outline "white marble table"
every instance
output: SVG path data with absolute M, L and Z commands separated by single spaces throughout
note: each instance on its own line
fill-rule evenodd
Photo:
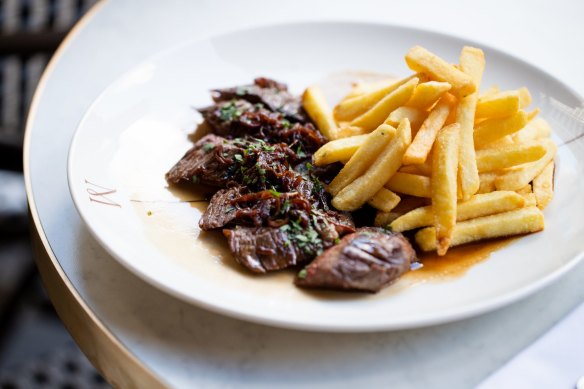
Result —
M 116 387 L 285 387 L 300 386 L 323 387 L 430 387 L 471 388 L 519 352 L 584 300 L 584 263 L 551 286 L 518 303 L 479 317 L 440 326 L 397 332 L 358 334 L 324 334 L 277 329 L 235 320 L 188 305 L 157 290 L 128 272 L 106 253 L 86 231 L 74 208 L 67 188 L 66 161 L 69 142 L 80 119 L 97 95 L 112 81 L 136 63 L 167 47 L 195 38 L 254 25 L 305 20 L 357 20 L 405 25 L 454 34 L 507 51 L 543 68 L 584 95 L 584 55 L 581 50 L 581 40 L 584 35 L 584 2 L 576 1 L 469 2 L 449 0 L 438 2 L 329 1 L 307 0 L 288 2 L 262 1 L 112 0 L 101 3 L 78 25 L 55 56 L 43 78 L 31 108 L 26 137 L 25 166 L 32 221 L 36 225 L 35 238 L 38 265 L 56 309 L 84 352 Z

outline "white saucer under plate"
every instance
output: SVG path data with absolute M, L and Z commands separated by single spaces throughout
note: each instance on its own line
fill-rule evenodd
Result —
M 283 327 L 329 331 L 368 331 L 407 328 L 436 324 L 472 316 L 506 305 L 537 290 L 571 269 L 584 255 L 584 180 L 584 139 L 566 143 L 574 135 L 569 128 L 556 128 L 558 148 L 555 198 L 545 211 L 546 227 L 544 232 L 527 236 L 492 254 L 488 260 L 474 266 L 460 278 L 416 281 L 407 277 L 375 295 L 309 292 L 294 287 L 290 271 L 260 277 L 251 275 L 234 263 L 220 234 L 200 232 L 197 221 L 205 206 L 200 193 L 169 191 L 163 175 L 192 145 L 188 136 L 202 119 L 193 108 L 210 104 L 209 89 L 248 83 L 256 76 L 265 76 L 287 82 L 294 93 L 300 93 L 307 85 L 348 70 L 401 75 L 409 74 L 402 57 L 410 47 L 419 44 L 455 63 L 463 45 L 472 43 L 459 38 L 409 28 L 357 23 L 308 23 L 273 26 L 240 31 L 182 45 L 165 51 L 134 68 L 108 87 L 94 103 L 81 122 L 71 145 L 68 168 L 69 185 L 74 202 L 82 218 L 99 242 L 126 267 L 152 284 L 185 300 L 218 312 L 244 319 Z M 483 47 L 488 61 L 483 85 L 496 84 L 505 89 L 527 86 L 534 97 L 534 106 L 541 105 L 543 96 L 550 96 L 569 107 L 577 106 L 581 99 L 568 87 L 536 67 L 494 49 Z M 552 115 L 547 104 L 540 114 L 545 118 Z M 251 50 L 248 42 L 259 42 Z

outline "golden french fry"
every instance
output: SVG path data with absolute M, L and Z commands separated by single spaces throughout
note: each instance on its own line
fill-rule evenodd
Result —
M 460 193 L 463 199 L 468 199 L 478 191 L 480 184 L 477 165 L 476 164 L 474 142 L 474 121 L 478 98 L 478 93 L 474 92 L 461 99 L 457 108 L 456 115 L 456 121 L 460 126 L 459 152 L 458 163 L 458 181 L 460 188 Z M 469 75 L 478 88 L 480 86 L 485 66 L 485 60 L 483 50 L 465 46 L 462 51 L 460 57 L 460 63 L 461 69 L 465 74 Z
M 417 197 L 431 198 L 431 179 L 428 177 L 419 175 L 396 172 L 387 183 L 385 186 L 388 189 L 398 193 L 405 194 Z
M 478 99 L 476 109 L 475 118 L 501 118 L 510 116 L 516 113 L 519 109 L 519 95 L 518 91 L 507 91 L 493 94 Z
M 420 164 L 425 162 L 439 131 L 443 126 L 450 112 L 452 106 L 455 100 L 453 96 L 449 94 L 445 94 L 430 113 L 416 134 L 411 144 L 408 148 L 404 156 L 403 164 Z
M 546 148 L 541 142 L 534 141 L 522 144 L 514 144 L 497 148 L 490 148 L 476 151 L 476 162 L 479 172 L 495 171 L 526 163 L 535 161 L 542 157 L 546 152 Z
M 533 179 L 533 192 L 535 196 L 538 208 L 543 209 L 548 205 L 551 200 L 553 196 L 553 188 L 554 166 L 554 161 L 548 163 L 542 172 Z
M 385 188 L 381 188 L 372 198 L 368 200 L 368 204 L 382 212 L 389 212 L 397 206 L 401 199 L 398 195 L 391 191 Z
M 531 111 L 527 113 L 527 118 L 528 122 L 532 121 L 540 112 L 540 109 L 538 108 L 536 108 Z
M 369 135 L 338 174 L 329 185 L 327 189 L 333 196 L 337 195 L 340 191 L 365 172 L 375 160 L 380 152 L 395 138 L 396 131 L 391 125 L 383 124 Z
M 408 120 L 404 119 L 397 129 L 396 137 L 385 147 L 381 153 L 365 173 L 354 181 L 345 187 L 333 198 L 332 203 L 335 208 L 345 211 L 352 211 L 357 209 L 377 193 L 389 179 L 398 169 L 400 165 L 406 148 L 411 141 L 411 128 Z M 359 149 L 353 158 L 358 154 Z
M 480 217 L 504 212 L 523 207 L 525 202 L 522 196 L 512 191 L 496 191 L 494 192 L 474 195 L 467 201 L 459 202 L 457 205 L 456 221 L 459 222 Z M 390 226 L 392 231 L 399 232 L 415 229 L 432 225 L 434 222 L 433 206 L 425 206 L 413 210 L 395 219 Z
M 496 85 L 492 85 L 479 96 L 479 99 L 485 98 L 489 96 L 500 92 L 500 88 Z
M 451 246 L 456 246 L 475 241 L 486 239 L 509 236 L 530 233 L 540 231 L 544 229 L 544 217 L 542 212 L 536 207 L 526 207 L 511 211 L 469 220 L 459 223 L 454 227 L 454 231 L 451 242 Z M 416 232 L 415 239 L 418 245 L 423 251 L 432 251 L 437 249 L 436 231 L 434 227 L 428 227 Z
M 365 141 L 370 134 L 363 135 L 360 135 L 333 140 L 325 144 L 316 151 L 313 156 L 313 164 L 316 166 L 321 166 L 345 160 L 349 160 L 356 151 Z
M 523 109 L 530 105 L 532 101 L 532 97 L 531 96 L 528 89 L 525 87 L 523 87 L 517 90 L 519 97 L 519 108 Z
M 515 142 L 512 136 L 513 135 L 507 135 L 493 142 L 491 142 L 478 149 L 477 152 L 481 150 L 498 149 L 498 148 L 505 147 L 517 144 L 519 142 Z
M 495 183 L 496 178 L 501 174 L 497 172 L 489 172 L 487 173 L 480 173 L 479 176 L 480 181 L 480 185 L 479 189 L 477 193 L 488 193 L 496 190 Z
M 414 75 L 401 80 L 392 82 L 394 83 L 382 85 L 378 88 L 355 97 L 342 101 L 334 108 L 333 113 L 335 120 L 340 121 L 351 121 L 369 110 L 386 97 L 394 92 L 403 85 L 409 82 L 416 77 Z M 387 116 L 385 114 L 384 120 Z
M 520 194 L 524 199 L 525 203 L 524 207 L 535 207 L 537 204 L 537 200 L 535 194 L 531 192 L 527 193 Z
M 432 202 L 437 241 L 437 252 L 440 256 L 445 255 L 449 247 L 456 220 L 457 198 L 457 178 L 459 147 L 459 137 L 460 125 L 456 123 L 443 128 L 437 136 L 433 154 L 433 164 L 431 185 L 432 189 Z
M 403 165 L 400 168 L 398 172 L 401 173 L 405 173 L 422 176 L 431 177 L 432 172 L 431 157 L 429 157 L 427 161 L 423 164 Z
M 406 106 L 416 108 L 420 110 L 427 110 L 432 106 L 447 92 L 451 89 L 451 85 L 447 82 L 429 81 L 430 82 L 419 83 L 416 87 L 410 99 L 406 104 Z
M 515 191 L 517 193 L 521 195 L 528 194 L 528 193 L 532 193 L 532 189 L 531 184 L 527 184 L 527 185 Z
M 512 135 L 511 136 L 514 142 L 521 143 L 536 139 L 549 137 L 551 134 L 551 128 L 545 119 L 539 118 L 535 118 L 527 123 L 525 127 Z
M 432 80 L 451 83 L 452 88 L 450 92 L 457 96 L 463 97 L 474 92 L 477 88 L 471 77 L 470 77 L 447 62 L 424 48 L 419 46 L 415 46 L 409 50 L 405 57 L 408 67 L 414 71 L 428 74 Z
M 302 103 L 304 108 L 320 132 L 329 140 L 334 140 L 336 137 L 337 126 L 335 120 L 333 119 L 332 112 L 321 89 L 316 86 L 310 86 L 305 91 L 302 97 Z
M 543 139 L 539 141 L 546 147 L 546 153 L 539 160 L 518 166 L 510 170 L 496 179 L 495 183 L 497 190 L 517 190 L 529 184 L 534 178 L 540 174 L 553 159 L 557 151 L 557 147 L 550 139 Z
M 403 196 L 401 200 L 396 207 L 389 212 L 378 211 L 375 218 L 374 225 L 380 227 L 385 227 L 389 225 L 392 221 L 401 216 L 411 211 L 412 210 L 426 205 L 427 199 L 419 198 L 417 197 Z
M 527 116 L 524 110 L 520 110 L 515 114 L 507 118 L 488 119 L 480 123 L 475 127 L 474 134 L 474 144 L 476 149 L 483 148 L 491 142 L 493 142 L 507 135 L 513 134 L 523 128 L 527 123 Z
M 354 126 L 360 127 L 366 130 L 371 130 L 375 128 L 386 120 L 391 112 L 403 105 L 411 96 L 419 80 L 417 77 L 414 77 L 390 93 L 361 115 L 354 119 L 350 124 Z
M 338 129 L 336 135 L 338 140 L 339 139 L 349 137 L 351 137 L 361 135 L 366 135 L 370 133 L 369 131 L 365 131 L 365 130 L 359 127 L 351 126 L 348 124 L 341 124 Z
M 412 132 L 416 132 L 424 121 L 426 117 L 426 112 L 416 108 L 406 106 L 402 106 L 391 112 L 386 122 L 394 126 L 398 126 L 401 121 L 406 118 L 410 121 Z
M 355 83 L 347 95 L 344 96 L 342 100 L 343 101 L 377 90 L 394 85 L 398 80 L 394 78 L 389 78 L 370 82 L 363 82 Z

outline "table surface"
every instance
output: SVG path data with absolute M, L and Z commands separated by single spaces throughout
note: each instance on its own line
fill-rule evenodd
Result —
M 584 95 L 584 57 L 578 50 L 584 31 L 584 2 L 570 1 L 469 2 L 450 0 L 431 2 L 335 1 L 304 0 L 292 2 L 246 1 L 245 8 L 237 1 L 119 0 L 102 2 L 77 26 L 54 57 L 40 83 L 30 111 L 25 144 L 25 168 L 31 215 L 36 227 L 37 262 L 59 314 L 88 357 L 117 387 L 237 387 L 307 386 L 330 387 L 363 385 L 391 387 L 473 387 L 519 352 L 584 300 L 584 263 L 556 283 L 511 306 L 470 319 L 422 329 L 362 334 L 332 334 L 283 330 L 227 318 L 184 303 L 148 285 L 121 266 L 98 245 L 85 228 L 74 207 L 67 187 L 66 162 L 71 137 L 90 104 L 112 81 L 136 64 L 161 50 L 188 40 L 247 27 L 295 21 L 320 20 L 367 21 L 410 26 L 456 35 L 510 52 L 546 70 Z

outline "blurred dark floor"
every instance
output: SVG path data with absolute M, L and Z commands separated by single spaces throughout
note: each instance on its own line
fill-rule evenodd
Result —
M 22 171 L 22 145 L 26 113 L 40 76 L 50 57 L 71 27 L 97 0 L 0 0 L 0 389 L 19 388 L 100 388 L 109 387 L 79 350 L 61 323 L 44 291 L 32 257 L 30 242 L 26 201 Z

